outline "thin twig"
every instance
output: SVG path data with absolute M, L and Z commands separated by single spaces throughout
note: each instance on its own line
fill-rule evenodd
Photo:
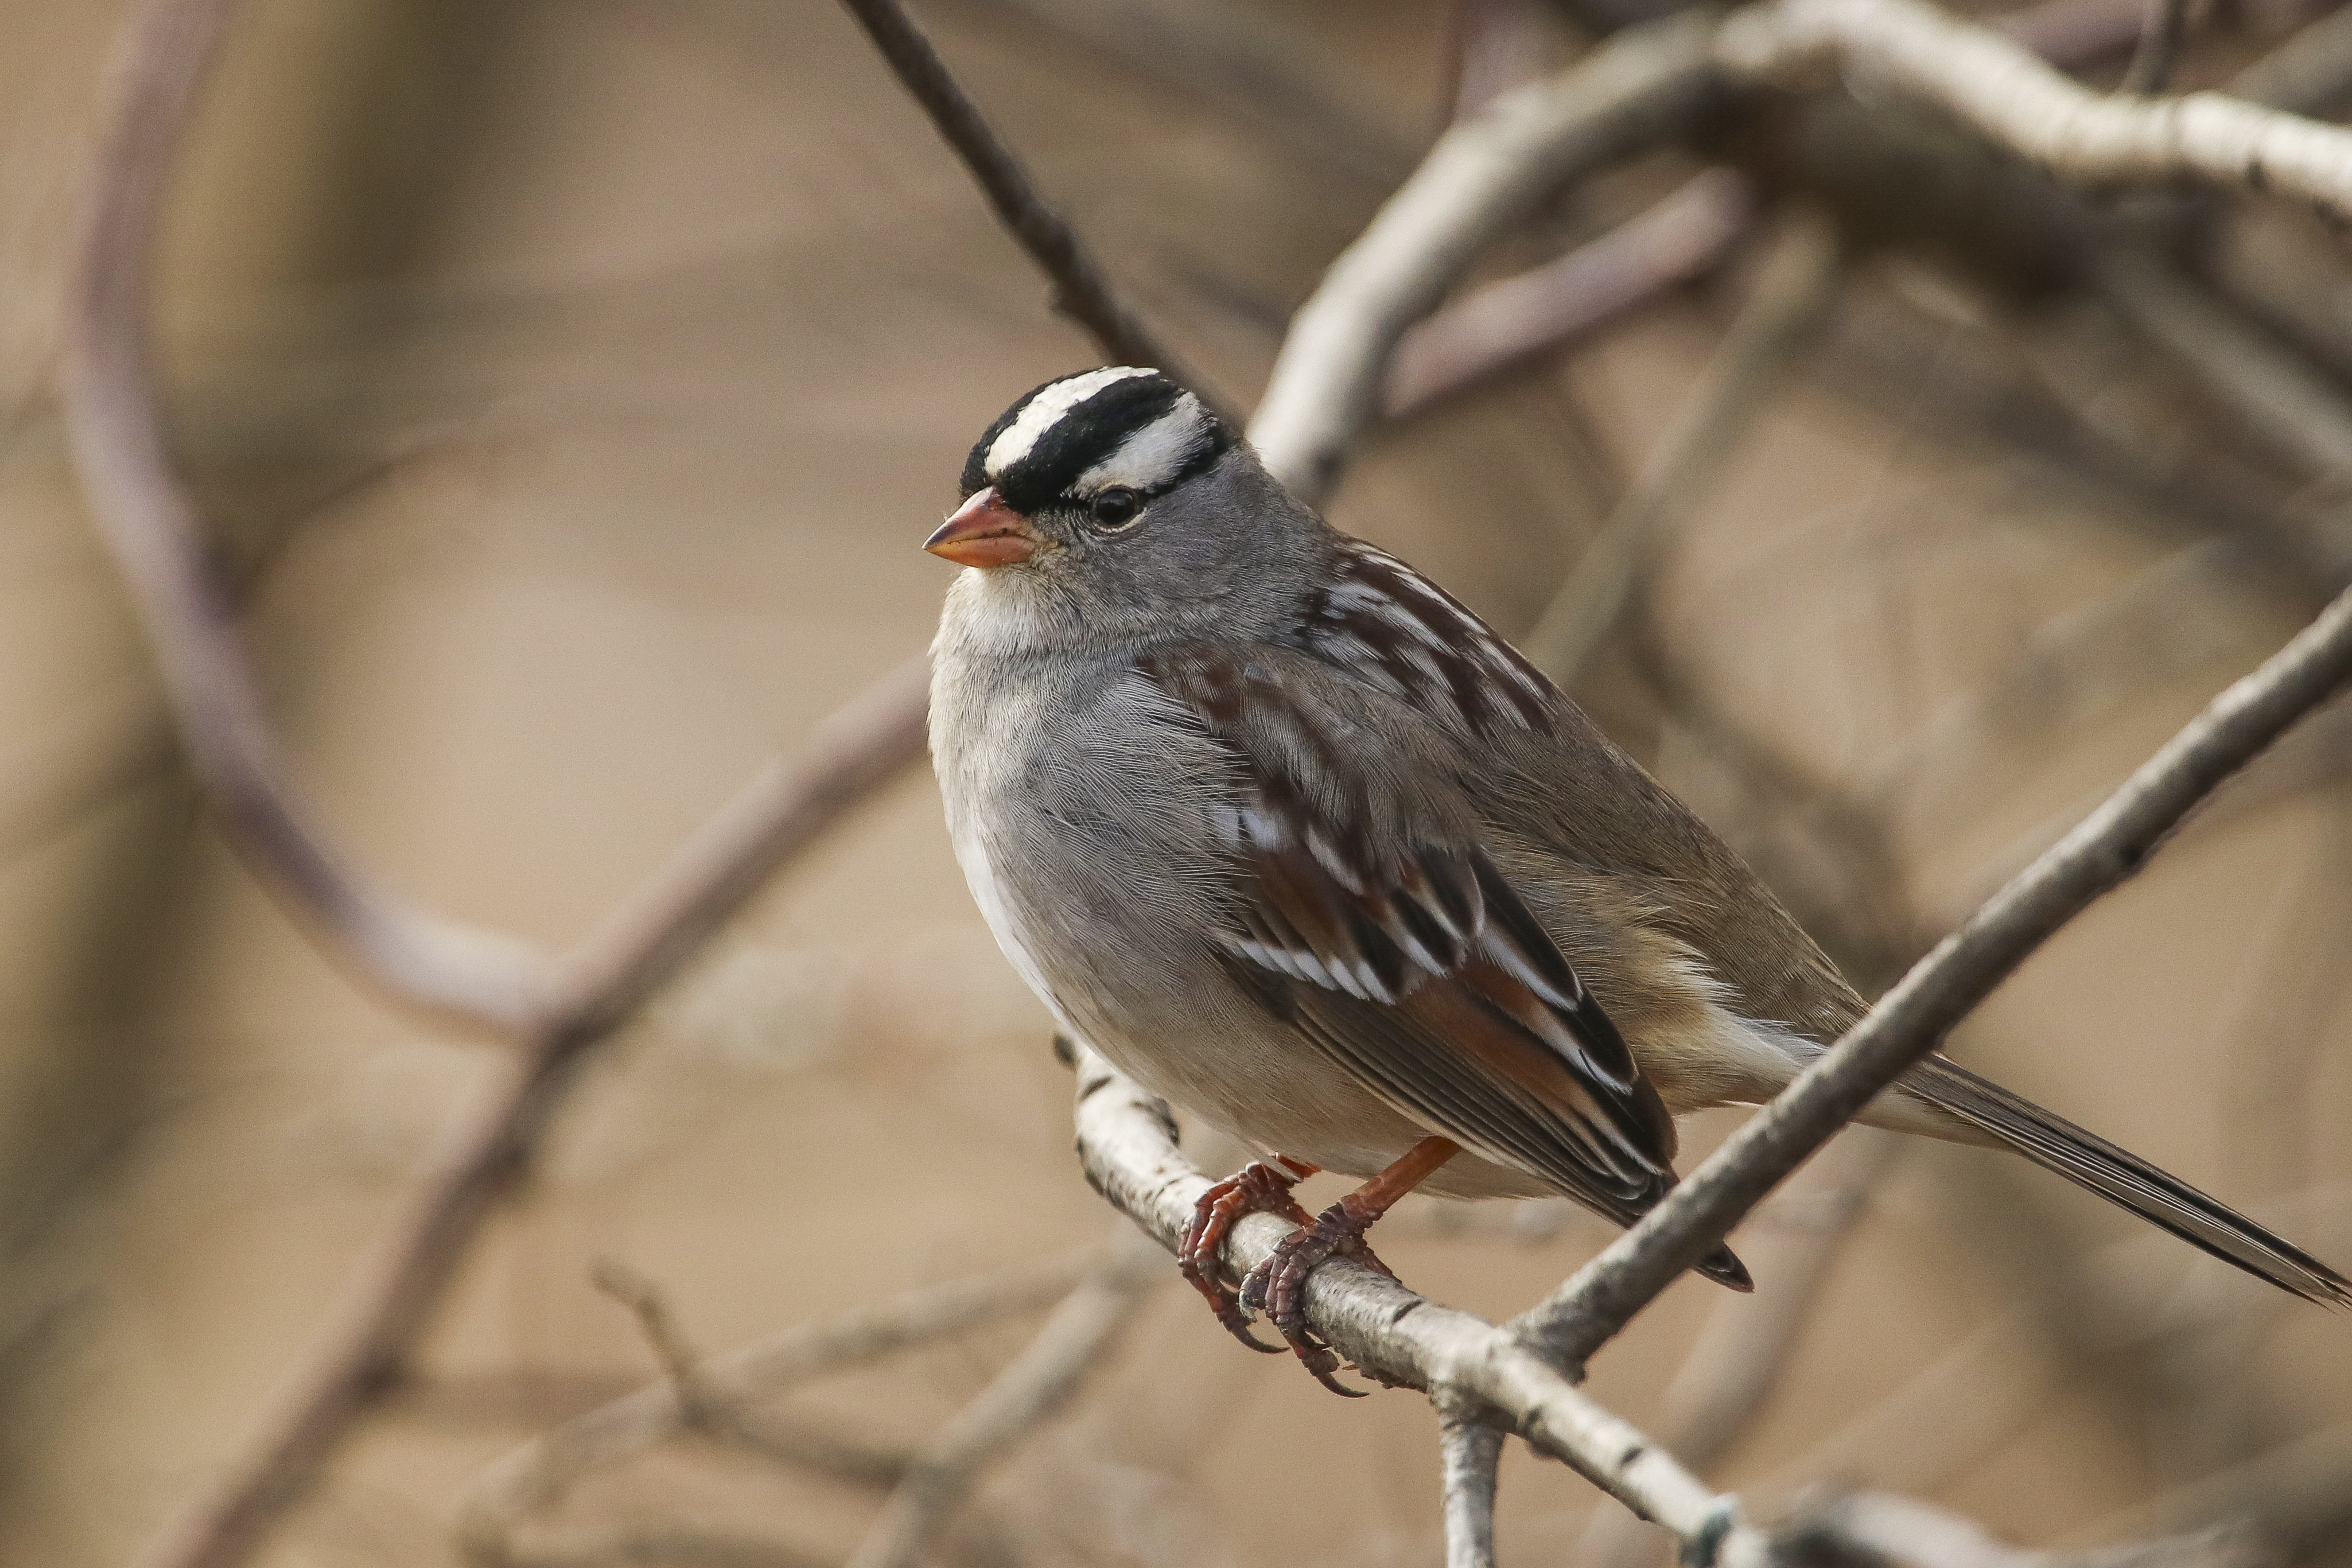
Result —
M 2231 95 L 2288 113 L 2322 120 L 2339 111 L 2352 96 L 2352 9 L 2338 9 L 2315 20 L 2231 79 L 2227 89 Z
M 1377 409 L 1391 351 L 1409 326 L 1428 313 L 1486 244 L 1560 183 L 1691 127 L 1705 110 L 1715 79 L 1708 54 L 1711 23 L 1685 16 L 1622 32 L 1556 77 L 1502 95 L 1476 115 L 1454 124 L 1359 238 L 1332 264 L 1311 299 L 1297 312 L 1251 428 L 1251 437 L 1274 474 L 1310 504 L 1328 495 L 1358 434 Z
M 1214 404 L 1207 388 L 1115 294 L 1099 265 L 1069 224 L 1040 196 L 1027 171 L 999 138 L 897 0 L 843 0 L 898 78 L 980 185 L 1004 226 L 1055 287 L 1055 308 L 1083 327 L 1116 361 L 1159 369 Z
M 1441 1468 L 1445 1542 L 1445 1568 L 1496 1568 L 1495 1518 L 1499 1461 L 1505 1433 L 1467 1413 L 1441 1411 Z
M 649 1448 L 688 1428 L 688 1412 L 677 1396 L 680 1382 L 691 1382 L 705 1410 L 738 1410 L 816 1376 L 866 1364 L 1059 1300 L 1102 1265 L 1102 1249 L 1091 1247 L 996 1273 L 915 1291 L 693 1364 L 689 1378 L 672 1375 L 570 1420 L 506 1455 L 480 1473 L 459 1503 L 457 1538 L 468 1563 L 493 1568 L 515 1560 L 510 1536 L 520 1518 L 554 1506 L 583 1476 Z
M 1869 1490 L 1843 1495 L 1806 1510 L 1775 1532 L 1776 1544 L 1789 1562 L 1809 1568 L 2277 1568 L 2278 1560 L 2252 1530 L 2228 1526 L 2183 1536 L 2136 1541 L 2111 1548 L 2072 1553 L 2025 1551 L 2006 1545 L 1969 1520 L 1917 1500 Z
M 2316 476 L 2352 477 L 2352 403 L 2334 382 L 2189 280 L 2156 254 L 2132 246 L 2116 246 L 2091 257 L 2088 275 L 2099 295 L 2137 332 L 2183 368 L 2263 442 Z
M 1751 225 L 1757 196 L 1746 177 L 1721 168 L 1705 171 L 1657 203 L 1603 235 L 1527 272 L 1480 287 L 1411 328 L 1399 341 L 1381 388 L 1382 413 L 1391 421 L 1409 417 L 1453 395 L 1557 352 L 1718 265 Z
M 2145 20 L 2136 49 L 2116 89 L 2119 93 L 2135 96 L 2149 96 L 2164 92 L 2170 79 L 2185 37 L 2189 0 L 2146 0 Z
M 1129 1234 L 1108 1261 L 1068 1294 L 1027 1347 L 927 1442 L 849 1563 L 848 1568 L 911 1568 L 976 1485 L 986 1469 L 1072 1398 L 1090 1374 L 1097 1370 L 1150 1292 L 1168 1277 L 1165 1263 Z
M 1579 1364 L 1730 1228 L 1760 1197 L 1937 1043 L 1948 1030 L 2074 915 L 2138 871 L 2192 809 L 2352 674 L 2352 591 L 2347 591 L 2260 669 L 2230 686 L 2095 811 L 1979 910 L 1890 990 L 1857 1025 L 1729 1139 L 1643 1219 L 1518 1322 L 1519 1331 L 1569 1364 Z
M 1588 658 L 1616 623 L 1643 560 L 1667 548 L 1661 532 L 1682 522 L 1745 433 L 1780 371 L 1798 350 L 1830 298 L 1837 272 L 1837 240 L 1823 221 L 1801 212 L 1785 223 L 1756 288 L 1701 377 L 1657 440 L 1629 491 L 1595 534 L 1569 578 L 1519 643 L 1523 652 L 1563 686 L 1572 685 Z

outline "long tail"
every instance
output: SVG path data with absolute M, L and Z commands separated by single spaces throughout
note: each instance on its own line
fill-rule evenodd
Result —
M 2155 1166 L 1936 1054 L 1906 1074 L 1900 1086 L 1986 1134 L 2042 1166 L 2107 1198 L 2210 1254 L 2306 1300 L 2330 1305 L 2352 1305 L 2352 1281 L 2316 1259 Z

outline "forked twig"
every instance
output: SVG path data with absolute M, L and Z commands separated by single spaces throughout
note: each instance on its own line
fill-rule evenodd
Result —
M 1151 1291 L 1168 1277 L 1164 1261 L 1130 1233 L 1108 1261 L 1067 1295 L 1028 1346 L 925 1444 L 849 1563 L 848 1568 L 911 1568 L 993 1461 L 1068 1402 L 1100 1363 Z
M 1570 1364 L 1579 1364 L 1713 1244 L 1773 1186 L 1937 1042 L 2036 948 L 2092 902 L 2135 874 L 2187 815 L 2231 775 L 2336 690 L 2352 670 L 2352 591 L 2347 591 L 2273 658 L 2223 692 L 2096 810 L 2001 890 L 1890 989 L 1860 1022 L 1721 1146 L 1645 1218 L 1518 1322 L 1520 1332 Z
M 1408 328 L 1429 312 L 1486 243 L 1560 183 L 1688 129 L 1704 110 L 1716 78 L 1708 52 L 1713 26 L 1687 16 L 1625 31 L 1555 77 L 1504 94 L 1447 131 L 1413 174 L 1327 272 L 1316 293 L 1296 316 L 1251 428 L 1252 440 L 1276 476 L 1309 504 L 1320 502 L 1335 484 L 1349 448 L 1377 410 L 1391 352 Z
M 523 1516 L 552 1507 L 587 1474 L 645 1451 L 688 1428 L 690 1413 L 677 1396 L 682 1383 L 690 1383 L 702 1410 L 736 1412 L 803 1381 L 866 1364 L 1059 1300 L 1103 1265 L 1103 1250 L 1090 1247 L 1003 1271 L 909 1292 L 836 1318 L 794 1328 L 761 1342 L 693 1363 L 688 1377 L 677 1374 L 578 1416 L 513 1450 L 480 1473 L 460 1501 L 457 1539 L 467 1561 L 480 1568 L 499 1568 L 516 1560 L 511 1534 Z

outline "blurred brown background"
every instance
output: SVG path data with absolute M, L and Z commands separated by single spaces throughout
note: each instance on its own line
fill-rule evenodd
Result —
M 949 570 L 919 551 L 971 438 L 1018 392 L 1095 358 L 839 9 L 813 0 L 247 0 L 180 170 L 158 280 L 178 440 L 247 591 L 248 630 L 301 779 L 358 856 L 421 904 L 551 946 L 578 936 L 755 767 L 926 640 Z M 86 525 L 50 394 L 68 234 L 112 5 L 0 3 L 0 1563 L 112 1565 L 240 1450 L 373 1239 L 491 1077 L 493 1047 L 417 1026 L 352 986 L 223 850 L 178 763 L 146 650 Z M 651 1276 L 704 1349 L 1109 1233 L 1115 1220 L 1079 1180 L 1045 1019 L 996 955 L 955 873 L 928 778 L 908 777 L 791 873 L 597 1062 L 524 1197 L 483 1239 L 409 1385 L 264 1557 L 280 1566 L 454 1563 L 448 1524 L 466 1484 L 500 1452 L 656 1371 L 629 1317 L 589 1283 L 603 1258 Z M 1657 625 L 1718 706 L 1873 810 L 1928 929 L 1958 916 L 2301 619 L 2298 601 L 2144 495 L 1953 428 L 1945 396 L 1989 361 L 2059 360 L 2161 487 L 2176 456 L 2245 441 L 2089 305 L 2009 299 L 1907 251 L 1859 263 L 1840 320 L 1848 344 L 1895 320 L 1918 353 L 1905 393 L 1825 349 L 1776 402 L 1656 587 Z M 1942 1500 L 2021 1542 L 2063 1542 L 2140 1500 L 2352 1417 L 2352 1331 L 1993 1155 L 1904 1148 L 1881 1172 L 1762 1421 L 1710 1477 L 1769 1510 L 1807 1480 L 1864 1481 Z M 2340 783 L 2311 768 L 2212 810 L 2141 880 L 2072 927 L 1960 1033 L 1955 1053 L 2347 1262 L 2352 1253 L 2342 974 L 2352 857 Z M 1078 26 L 1082 1 L 945 0 L 922 11 L 950 60 L 1153 318 L 1236 402 L 1260 386 L 1286 317 L 1450 112 L 1454 13 L 1391 0 L 1253 0 L 1220 16 L 1289 72 L 1299 98 L 1258 107 L 1146 76 Z M 1164 1564 L 1437 1562 L 1433 1417 L 1411 1394 L 1342 1406 L 1284 1362 L 1242 1354 L 1173 1281 L 1078 1406 L 997 1474 L 989 1492 L 1024 1562 Z M 1332 516 L 1422 565 L 1508 632 L 1530 622 L 1706 356 L 1749 271 L 1746 258 L 1577 353 L 1382 435 L 1349 477 Z M 583 1486 L 572 1521 L 720 1520 L 835 1562 L 857 1542 L 876 1494 L 678 1445 Z M 1490 1315 L 1528 1305 L 1606 1238 L 1574 1212 L 1421 1207 L 1401 1214 L 1381 1250 L 1430 1294 Z M 1024 1340 L 1015 1321 L 795 1396 L 859 1432 L 913 1438 L 954 1408 Z M 1762 846 L 1780 829 L 1608 655 L 1580 695 L 1728 832 Z M 1720 1292 L 1686 1281 L 1594 1366 L 1597 1396 L 1646 1423 Z M 1506 1558 L 1593 1561 L 1597 1492 L 1515 1452 L 1503 1484 Z M 1517 260 L 1633 211 L 1695 164 L 1660 156 L 1567 200 Z M 2191 1333 L 2135 1333 L 2136 1314 L 2195 1298 Z M 2333 517 L 2324 477 L 2284 485 L 2309 515 Z M 1748 1228 L 1813 1224 L 1800 1194 Z

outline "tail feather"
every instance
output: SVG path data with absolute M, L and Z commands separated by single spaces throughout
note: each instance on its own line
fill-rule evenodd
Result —
M 2300 1297 L 2326 1305 L 2352 1306 L 2352 1280 L 2160 1168 L 1936 1054 L 1905 1075 L 1901 1087 L 1990 1135 L 2036 1164 L 2077 1183 L 2204 1250 Z

